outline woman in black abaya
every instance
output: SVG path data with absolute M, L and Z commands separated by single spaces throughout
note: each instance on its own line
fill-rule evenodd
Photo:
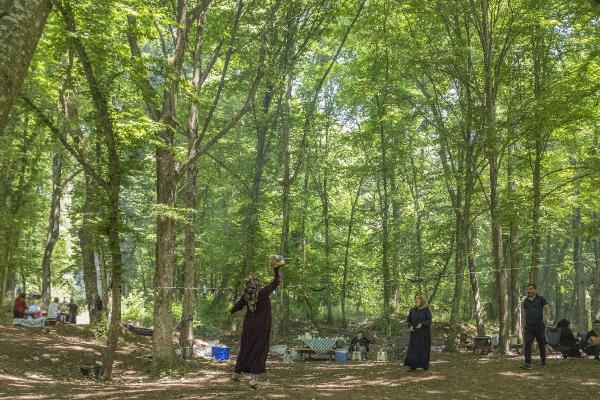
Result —
M 271 330 L 271 306 L 269 295 L 281 284 L 281 267 L 285 264 L 282 256 L 269 256 L 269 265 L 274 271 L 274 280 L 268 285 L 262 288 L 257 276 L 251 275 L 244 279 L 245 286 L 244 293 L 231 310 L 230 314 L 240 311 L 245 305 L 247 310 L 244 318 L 240 349 L 232 379 L 238 382 L 242 372 L 251 374 L 250 387 L 255 390 L 258 386 L 258 375 L 266 372 L 265 364 L 269 348 L 269 342 Z
M 408 349 L 404 361 L 404 365 L 409 367 L 408 371 L 412 372 L 421 367 L 425 371 L 429 370 L 431 347 L 431 322 L 432 318 L 431 313 L 426 301 L 423 296 L 417 295 L 415 298 L 415 307 L 411 308 L 407 319 L 407 323 L 410 329 L 410 337 Z

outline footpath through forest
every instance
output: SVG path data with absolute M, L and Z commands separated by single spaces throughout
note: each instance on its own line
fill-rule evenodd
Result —
M 158 399 L 162 400 L 179 399 L 393 399 L 416 398 L 441 399 L 600 399 L 600 363 L 590 359 L 550 359 L 547 368 L 542 369 L 534 362 L 535 369 L 530 372 L 518 369 L 521 358 L 475 355 L 467 353 L 450 354 L 433 352 L 431 371 L 427 372 L 407 373 L 401 363 L 336 363 L 332 361 L 312 361 L 300 363 L 283 363 L 281 357 L 269 356 L 268 372 L 257 391 L 250 390 L 245 381 L 232 384 L 229 379 L 233 364 L 195 360 L 188 365 L 187 369 L 167 377 L 152 379 L 148 376 L 149 358 L 151 343 L 149 338 L 135 335 L 124 335 L 124 345 L 119 349 L 113 382 L 106 384 L 83 377 L 79 368 L 92 365 L 99 359 L 103 346 L 94 337 L 88 326 L 60 326 L 39 330 L 0 325 L 0 400 L 51 399 L 105 400 L 112 399 Z

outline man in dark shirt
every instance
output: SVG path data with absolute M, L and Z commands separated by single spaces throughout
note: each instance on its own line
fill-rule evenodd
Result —
M 593 329 L 586 335 L 584 350 L 588 355 L 594 355 L 595 360 L 600 361 L 600 320 L 596 320 L 593 325 Z
M 545 366 L 546 362 L 545 321 L 549 320 L 550 307 L 544 297 L 538 295 L 537 291 L 537 287 L 534 283 L 530 283 L 527 288 L 527 292 L 528 296 L 524 299 L 523 306 L 525 320 L 523 324 L 525 328 L 524 333 L 525 351 L 524 349 L 525 362 L 520 368 L 531 370 L 532 347 L 533 341 L 536 340 L 540 351 L 541 365 Z
M 70 298 L 70 303 L 68 304 L 69 314 L 69 322 L 73 324 L 74 324 L 78 323 L 76 322 L 78 306 L 74 301 L 73 297 Z

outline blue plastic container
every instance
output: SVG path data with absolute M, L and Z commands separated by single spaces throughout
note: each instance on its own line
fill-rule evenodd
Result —
M 347 362 L 348 360 L 348 350 L 346 349 L 337 349 L 335 353 L 335 358 L 336 362 Z
M 225 361 L 229 360 L 230 356 L 230 348 L 228 347 L 212 347 L 212 355 L 214 359 L 221 361 Z

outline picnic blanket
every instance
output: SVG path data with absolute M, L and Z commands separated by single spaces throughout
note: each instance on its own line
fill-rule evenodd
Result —
M 13 325 L 16 325 L 30 327 L 44 327 L 45 323 L 45 319 L 43 318 L 32 319 L 14 318 L 13 321 Z
M 311 349 L 319 356 L 325 356 L 335 345 L 338 339 L 336 338 L 301 338 L 302 342 Z

